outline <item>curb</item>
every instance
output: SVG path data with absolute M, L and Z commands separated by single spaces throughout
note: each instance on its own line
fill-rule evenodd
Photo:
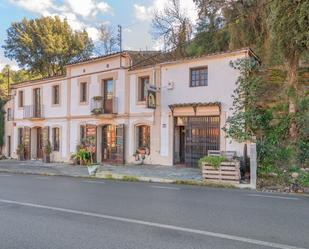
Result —
M 4 169 L 0 169 L 0 173 L 20 174 L 27 175 L 33 175 L 54 176 L 58 176 L 78 178 L 96 179 L 113 180 L 131 182 L 135 182 L 158 183 L 172 184 L 181 185 L 186 185 L 206 187 L 223 188 L 238 188 L 237 186 L 225 184 L 207 182 L 203 181 L 193 180 L 169 179 L 160 178 L 146 177 L 138 177 L 133 175 L 129 175 L 113 174 L 109 172 L 100 172 L 95 176 L 91 176 L 71 175 L 61 174 L 45 172 L 29 172 Z

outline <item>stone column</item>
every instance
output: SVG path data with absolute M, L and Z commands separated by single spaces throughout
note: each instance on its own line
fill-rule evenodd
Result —
M 250 146 L 250 185 L 251 189 L 256 189 L 256 185 L 257 171 L 257 158 L 256 143 L 251 143 Z

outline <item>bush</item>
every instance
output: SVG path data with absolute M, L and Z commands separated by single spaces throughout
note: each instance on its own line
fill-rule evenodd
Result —
M 302 187 L 309 187 L 309 172 L 304 172 L 302 171 L 299 176 L 299 182 Z
M 198 162 L 200 168 L 201 167 L 202 167 L 204 163 L 208 163 L 209 164 L 216 169 L 218 169 L 219 168 L 221 163 L 225 161 L 226 161 L 228 160 L 224 157 L 220 156 L 205 156 L 201 158 L 200 158 Z

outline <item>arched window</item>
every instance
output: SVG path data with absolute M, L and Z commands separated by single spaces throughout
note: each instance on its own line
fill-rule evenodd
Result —
M 147 148 L 149 151 L 150 147 L 150 126 L 146 125 L 141 125 L 136 127 L 137 141 L 137 148 Z

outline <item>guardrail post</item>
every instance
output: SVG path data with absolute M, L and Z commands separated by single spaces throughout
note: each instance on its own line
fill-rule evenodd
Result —
M 250 146 L 250 185 L 251 189 L 256 189 L 257 169 L 257 158 L 256 143 L 251 143 Z

